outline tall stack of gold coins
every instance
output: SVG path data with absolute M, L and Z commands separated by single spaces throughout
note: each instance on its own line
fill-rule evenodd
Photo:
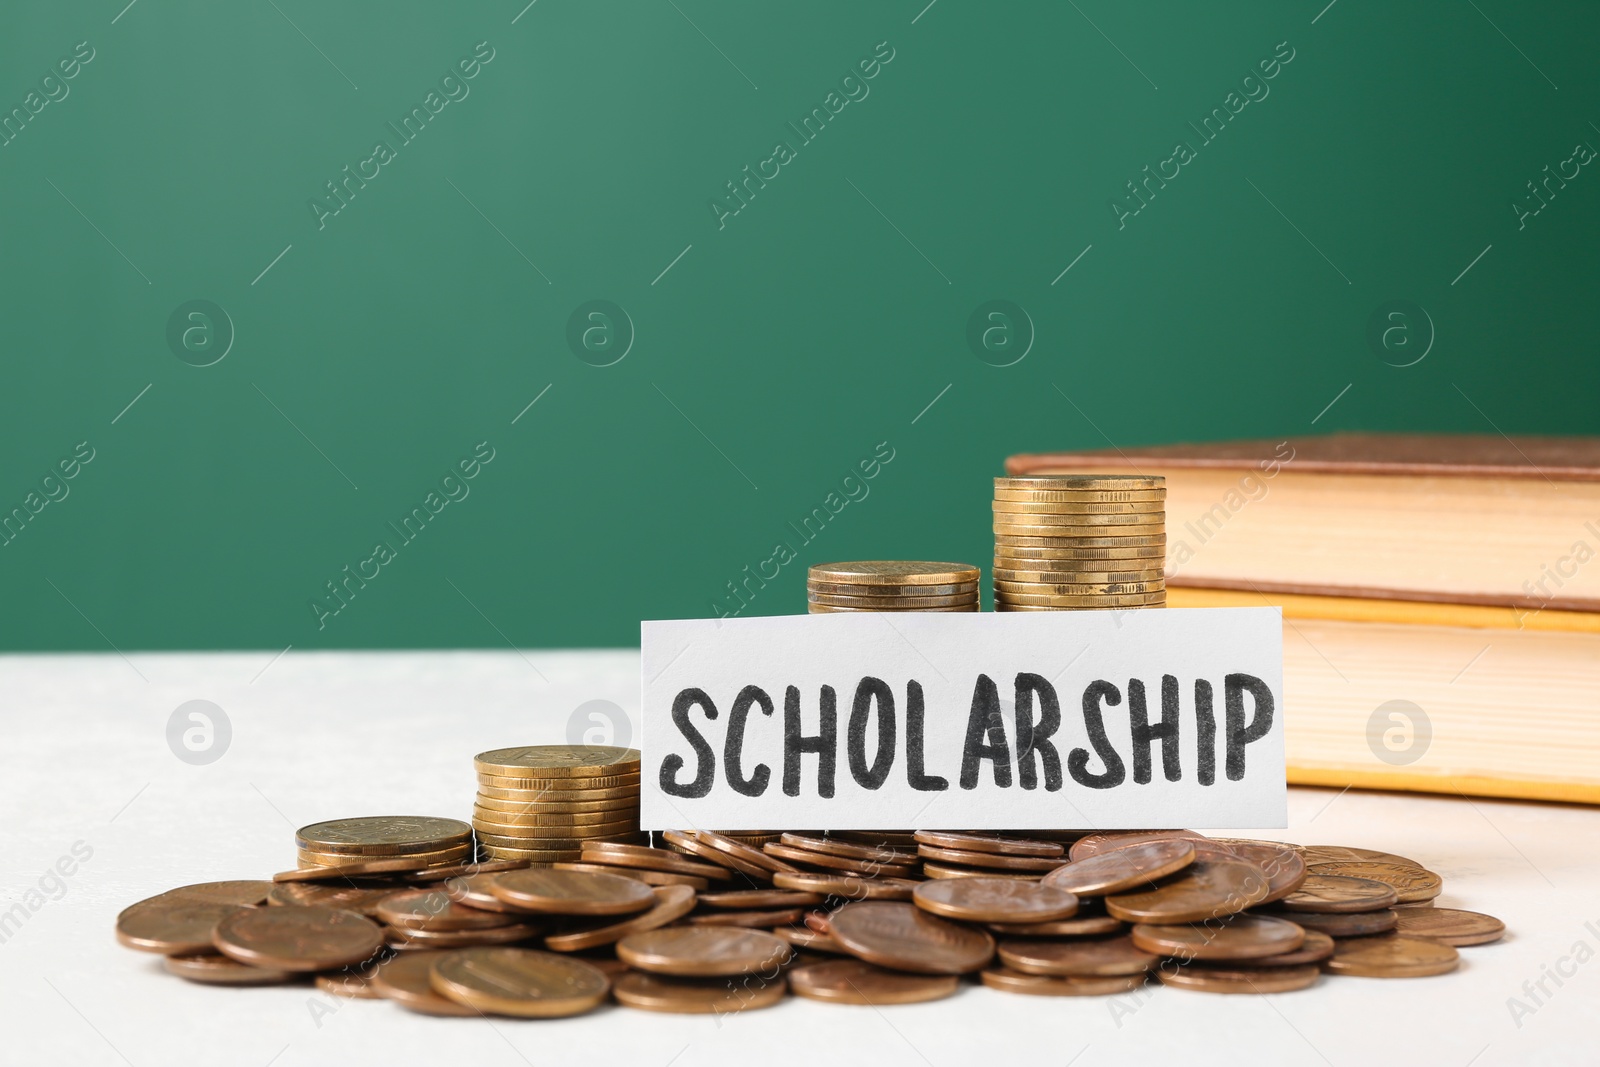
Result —
M 456 819 L 422 816 L 386 816 L 331 820 L 303 826 L 295 834 L 298 868 L 343 867 L 360 864 L 384 867 L 408 862 L 411 870 L 450 866 L 472 860 L 472 827 Z
M 648 839 L 639 829 L 640 751 L 610 746 L 548 745 L 505 748 L 481 753 L 474 759 L 479 785 L 471 823 L 486 858 L 542 862 L 570 862 L 580 860 L 584 841 L 643 843 Z
M 996 477 L 994 503 L 995 560 L 993 573 L 995 609 L 1001 611 L 1120 609 L 1164 606 L 1165 488 L 1163 477 L 1135 475 L 1065 475 L 1028 477 Z
M 808 609 L 810 613 L 829 613 L 867 611 L 911 611 L 974 612 L 979 610 L 979 568 L 964 564 L 921 561 L 859 561 L 813 565 L 808 572 Z

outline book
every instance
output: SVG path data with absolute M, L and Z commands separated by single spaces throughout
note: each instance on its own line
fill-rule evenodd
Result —
M 1006 460 L 1008 475 L 1105 471 L 1159 474 L 1167 478 L 1168 584 L 1289 594 L 1336 595 L 1517 607 L 1526 610 L 1600 611 L 1600 438 L 1521 437 L 1352 433 L 1309 438 L 1019 455 Z

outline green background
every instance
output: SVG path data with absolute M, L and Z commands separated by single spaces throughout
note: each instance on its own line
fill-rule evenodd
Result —
M 0 552 L 0 647 L 12 650 L 634 645 L 640 618 L 710 616 L 729 583 L 789 539 L 800 555 L 752 599 L 746 615 L 803 611 L 805 563 L 873 556 L 990 562 L 989 477 L 1016 451 L 1373 429 L 1582 433 L 1600 429 L 1594 314 L 1600 179 L 1589 166 L 1521 229 L 1511 204 L 1582 140 L 1598 145 L 1597 7 L 1573 3 L 1107 3 L 833 2 L 775 6 L 726 0 L 379 2 L 76 0 L 9 11 L 0 45 L 0 109 L 16 108 L 79 40 L 96 56 L 1 152 L 4 353 L 0 384 L 0 511 L 19 506 L 55 463 L 87 440 L 96 458 Z M 346 164 L 353 166 L 481 40 L 495 59 L 323 229 L 307 205 Z M 496 458 L 323 628 L 308 604 L 485 439 Z M 1295 58 L 1142 212 L 1119 229 L 1108 202 L 1159 160 L 1284 40 Z M 754 165 L 884 40 L 894 60 L 723 229 L 708 206 L 745 164 Z M 991 367 L 967 346 L 967 318 L 991 298 L 1025 307 L 1037 336 L 1020 363 Z M 592 367 L 567 346 L 568 316 L 595 298 L 626 308 L 637 337 L 621 363 Z M 1423 306 L 1437 333 L 1426 360 L 1397 369 L 1366 343 L 1368 317 L 1391 299 Z M 194 298 L 224 307 L 237 334 L 224 360 L 196 368 L 168 348 L 168 316 Z M 789 530 L 882 442 L 895 456 L 809 546 Z

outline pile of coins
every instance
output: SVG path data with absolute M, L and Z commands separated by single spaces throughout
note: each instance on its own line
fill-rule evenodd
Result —
M 579 860 L 585 843 L 598 841 L 642 843 L 646 838 L 639 831 L 640 751 L 609 746 L 546 745 L 499 749 L 480 753 L 474 760 L 479 783 L 471 824 L 485 855 L 492 859 L 554 862 Z
M 430 867 L 449 867 L 474 859 L 472 827 L 456 819 L 425 817 L 383 817 L 376 819 L 347 819 L 326 821 L 303 827 L 296 834 L 297 866 L 302 869 L 335 870 L 341 875 L 352 877 L 396 871 L 413 871 Z
M 1363 849 L 1208 837 L 1186 830 L 1155 831 L 978 833 L 947 831 L 784 833 L 758 847 L 711 831 L 664 831 L 664 849 L 625 842 L 585 841 L 577 861 L 501 860 L 442 869 L 415 858 L 386 871 L 302 868 L 262 880 L 184 886 L 133 905 L 117 917 L 117 939 L 129 947 L 162 954 L 170 973 L 209 984 L 270 985 L 310 980 L 330 995 L 390 999 L 409 1010 L 435 1015 L 551 1017 L 587 1012 L 607 1001 L 650 1011 L 717 1014 L 776 1005 L 788 993 L 825 1002 L 884 1006 L 949 997 L 974 979 L 993 990 L 1037 996 L 1103 996 L 1129 993 L 1151 981 L 1206 993 L 1274 993 L 1315 987 L 1327 976 L 1416 977 L 1446 973 L 1459 965 L 1458 947 L 1498 940 L 1505 926 L 1489 915 L 1434 906 L 1442 879 L 1406 857 Z M 421 819 L 341 820 L 341 844 L 407 846 L 414 858 L 435 850 Z M 333 834 L 307 827 L 300 839 L 321 841 Z
M 1165 478 L 1134 475 L 1077 475 L 1072 476 L 996 477 L 993 503 L 995 546 L 993 578 L 996 611 L 1027 611 L 1075 609 L 1120 609 L 1164 606 Z
M 869 611 L 910 611 L 975 612 L 979 610 L 979 569 L 965 564 L 921 561 L 857 561 L 814 565 L 808 569 L 808 609 L 810 613 L 831 613 Z

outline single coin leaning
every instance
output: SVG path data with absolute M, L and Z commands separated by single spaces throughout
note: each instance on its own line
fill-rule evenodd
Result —
M 1335 940 L 1328 934 L 1315 930 L 1304 930 L 1304 939 L 1299 947 L 1289 952 L 1277 955 L 1230 960 L 1229 966 L 1237 968 L 1268 968 L 1319 963 L 1332 955 L 1336 944 Z
M 1379 881 L 1394 887 L 1399 903 L 1415 903 L 1433 899 L 1443 890 L 1441 876 L 1422 868 L 1381 861 L 1353 861 L 1330 863 L 1313 863 L 1310 868 L 1312 874 L 1345 876 Z
M 475 908 L 458 902 L 444 889 L 419 889 L 393 893 L 379 901 L 375 907 L 375 916 L 391 926 L 413 931 L 451 931 L 485 929 L 509 925 L 517 921 L 513 915 Z
M 1475 912 L 1445 908 L 1406 908 L 1397 910 L 1398 919 L 1396 931 L 1400 936 L 1426 938 L 1454 946 L 1466 946 L 1482 944 L 1497 940 L 1504 934 L 1505 924 L 1495 917 Z
M 213 932 L 220 921 L 238 911 L 267 909 L 248 909 L 237 905 L 162 898 L 158 897 L 129 907 L 117 916 L 116 937 L 125 947 L 168 955 L 194 955 L 213 951 Z
M 447 953 L 432 964 L 429 983 L 436 994 L 485 1013 L 544 1018 L 570 1016 L 589 1011 L 606 998 L 611 982 L 602 970 L 574 958 L 536 950 L 505 947 L 476 947 Z
M 299 972 L 331 970 L 360 963 L 372 957 L 383 945 L 383 932 L 377 923 L 355 912 L 317 906 L 285 906 L 238 910 L 218 921 L 212 940 L 218 951 L 240 962 L 256 966 Z
M 939 848 L 1035 857 L 1062 857 L 1065 850 L 1059 842 L 1033 840 L 972 833 L 918 830 L 912 835 L 917 843 Z
M 1096 854 L 1138 843 L 1169 840 L 1204 841 L 1209 839 L 1193 831 L 1184 829 L 1168 829 L 1164 830 L 1118 830 L 1097 832 L 1084 835 L 1072 844 L 1069 851 L 1070 859 L 1075 862 Z
M 985 986 L 1007 993 L 1041 996 L 1100 996 L 1132 991 L 1145 984 L 1148 976 L 1143 972 L 1131 975 L 1093 976 L 1049 976 L 1025 973 L 1007 968 L 991 968 L 981 973 L 980 978 Z
M 242 906 L 257 906 L 265 903 L 274 886 L 270 880 L 232 880 L 192 884 L 172 889 L 147 899 L 151 900 L 164 899 L 168 900 L 179 899 L 207 903 L 230 904 Z
M 746 1010 L 770 1007 L 782 1001 L 786 990 L 784 976 L 778 975 L 768 978 L 746 977 L 740 980 L 675 978 L 629 971 L 618 977 L 612 991 L 617 1002 L 636 1009 L 666 1013 L 722 1015 Z
M 942 917 L 973 922 L 1044 922 L 1071 918 L 1077 911 L 1079 901 L 1073 893 L 1031 882 L 1005 878 L 975 876 L 922 883 L 913 892 L 913 902 L 917 907 Z
M 377 904 L 400 890 L 393 887 L 370 888 L 346 885 L 328 885 L 306 882 L 296 882 L 276 885 L 267 899 L 269 905 L 311 906 L 315 905 L 354 911 L 371 917 L 375 915 Z
M 296 845 L 311 851 L 354 852 L 367 856 L 413 852 L 435 851 L 471 841 L 471 828 L 457 819 L 423 816 L 380 816 L 323 821 L 302 827 L 296 833 Z
M 432 969 L 435 962 L 455 954 L 455 952 L 429 950 L 402 953 L 379 967 L 372 980 L 372 986 L 379 996 L 394 1001 L 409 1010 L 428 1015 L 462 1017 L 482 1015 L 476 1009 L 441 996 L 433 991 L 431 984 Z
M 1088 937 L 1121 932 L 1125 929 L 1125 924 L 1111 916 L 1092 915 L 1051 922 L 1037 923 L 988 923 L 988 928 L 995 933 L 1016 937 Z
M 1269 882 L 1259 867 L 1243 861 L 1208 858 L 1193 862 L 1164 884 L 1139 891 L 1108 896 L 1105 901 L 1107 912 L 1124 921 L 1163 924 L 1195 923 L 1239 912 L 1262 901 L 1269 893 Z
M 1128 934 L 1069 940 L 1038 940 L 1006 939 L 998 944 L 998 957 L 1005 966 L 1020 972 L 1053 976 L 1098 976 L 1143 974 L 1155 965 L 1159 957 L 1137 946 Z
M 1285 912 L 1281 914 L 1306 929 L 1322 932 L 1333 938 L 1367 937 L 1392 931 L 1396 928 L 1399 914 L 1395 908 L 1385 908 L 1372 911 L 1339 913 Z
M 1287 920 L 1257 915 L 1234 915 L 1213 925 L 1179 925 L 1173 926 L 1138 924 L 1130 932 L 1134 944 L 1147 952 L 1186 959 L 1231 960 L 1271 956 L 1295 951 L 1305 940 L 1305 929 Z
M 616 944 L 617 956 L 635 969 L 682 977 L 709 977 L 750 974 L 777 967 L 789 957 L 790 949 L 788 943 L 770 933 L 737 927 L 719 926 L 682 926 L 662 928 L 629 935 Z
M 1323 966 L 1332 973 L 1368 977 L 1420 977 L 1448 973 L 1459 965 L 1459 953 L 1454 947 L 1434 940 L 1410 937 L 1391 936 L 1387 937 L 1369 937 L 1342 941 L 1337 944 L 1333 955 Z
M 332 881 L 383 874 L 405 873 L 418 870 L 427 865 L 427 861 L 420 861 L 407 857 L 387 857 L 380 859 L 355 861 L 336 865 L 303 867 L 288 871 L 278 872 L 273 877 L 274 883 Z
M 848 904 L 829 914 L 830 936 L 854 955 L 880 966 L 923 974 L 963 974 L 981 970 L 994 955 L 995 941 L 989 933 L 953 923 L 926 913 L 911 904 L 889 901 L 865 901 Z
M 1315 873 L 1310 873 L 1296 890 L 1277 901 L 1277 906 L 1285 910 L 1296 912 L 1335 913 L 1366 912 L 1390 907 L 1397 901 L 1396 890 L 1389 884 L 1371 879 Z
M 1182 838 L 1143 842 L 1094 853 L 1060 867 L 1045 876 L 1041 884 L 1081 895 L 1108 895 L 1148 885 L 1191 864 L 1196 855 L 1193 845 Z
M 953 975 L 909 974 L 885 969 L 858 959 L 839 959 L 803 966 L 789 973 L 790 989 L 797 995 L 811 999 L 836 1003 L 879 1006 L 914 1003 L 936 1000 L 951 996 L 959 989 L 960 979 Z
M 247 965 L 224 956 L 213 954 L 167 956 L 162 963 L 168 972 L 193 982 L 215 985 L 250 986 L 284 984 L 301 979 L 302 975 L 290 971 L 269 969 Z
M 571 745 L 539 745 L 510 747 L 483 752 L 474 757 L 475 768 L 480 772 L 494 775 L 528 777 L 535 771 L 540 778 L 578 778 L 637 772 L 640 766 L 641 755 L 640 750 L 609 746 Z
M 645 883 L 618 875 L 528 868 L 494 874 L 485 882 L 491 893 L 500 900 L 527 911 L 549 914 L 605 916 L 631 914 L 655 906 L 657 898 Z
M 1306 988 L 1316 983 L 1320 975 L 1319 967 L 1310 965 L 1257 969 L 1196 964 L 1179 968 L 1164 968 L 1158 973 L 1162 984 L 1196 991 L 1226 994 L 1264 994 L 1286 992 Z
M 649 910 L 619 922 L 593 929 L 548 936 L 545 941 L 546 947 L 554 951 L 569 952 L 580 951 L 614 943 L 630 935 L 662 927 L 689 914 L 695 908 L 696 892 L 692 887 L 678 885 L 653 887 L 656 904 Z

